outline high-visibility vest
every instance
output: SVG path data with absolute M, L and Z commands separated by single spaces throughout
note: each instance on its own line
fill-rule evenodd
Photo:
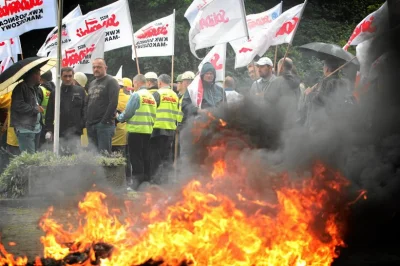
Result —
M 134 115 L 127 121 L 126 130 L 130 133 L 134 133 L 151 134 L 153 130 L 153 126 L 155 122 L 157 109 L 157 105 L 155 100 L 151 93 L 147 90 L 143 89 L 136 92 L 140 98 L 140 107 L 136 111 Z
M 182 122 L 184 114 L 183 115 L 182 108 L 182 104 L 184 96 L 185 95 L 180 95 L 179 101 L 178 104 L 178 108 L 179 114 L 178 112 L 177 122 L 180 123 Z
M 43 122 L 45 118 L 45 117 L 48 104 L 48 102 L 50 97 L 51 91 L 47 90 L 45 87 L 41 86 L 39 87 L 41 88 L 43 95 L 43 101 L 42 99 L 41 106 L 42 106 L 44 110 L 43 115 Z
M 169 88 L 162 88 L 158 90 L 160 97 L 160 104 L 157 109 L 157 114 L 156 121 L 153 128 L 171 130 L 176 130 L 177 125 L 176 125 L 178 117 L 179 112 L 178 107 L 178 102 L 179 100 L 175 92 L 174 92 Z
M 154 89 L 149 89 L 148 91 L 152 94 L 153 94 L 159 90 L 156 88 Z

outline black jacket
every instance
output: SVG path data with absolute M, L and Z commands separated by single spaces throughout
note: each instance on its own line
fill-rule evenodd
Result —
M 63 137 L 67 136 L 76 135 L 80 136 L 85 125 L 84 112 L 85 92 L 83 88 L 79 86 L 74 85 L 68 86 L 62 85 L 60 97 L 61 97 L 60 108 L 60 136 Z M 55 92 L 51 92 L 49 100 L 48 105 L 46 112 L 46 117 L 45 121 L 46 127 L 46 131 L 54 132 L 54 118 L 55 96 Z
M 15 87 L 12 93 L 11 110 L 11 118 L 10 125 L 15 128 L 23 128 L 29 130 L 34 130 L 37 120 L 37 114 L 39 113 L 38 106 L 41 101 L 38 88 L 30 86 L 25 82 L 23 81 Z

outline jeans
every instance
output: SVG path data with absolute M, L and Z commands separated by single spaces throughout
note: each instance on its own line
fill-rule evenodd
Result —
M 132 133 L 128 133 L 128 140 L 129 154 L 132 167 L 132 177 L 138 181 L 138 185 L 145 181 L 150 182 L 150 139 L 151 135 L 149 134 Z
M 19 131 L 15 130 L 17 137 L 19 145 L 19 148 L 21 153 L 25 151 L 32 154 L 36 152 L 39 146 L 40 137 L 40 133 L 20 133 Z
M 89 140 L 89 144 L 96 147 L 99 152 L 107 152 L 111 155 L 112 147 L 112 137 L 114 136 L 115 132 L 115 128 L 116 128 L 114 124 L 104 124 L 100 122 L 96 124 L 87 126 L 87 131 Z

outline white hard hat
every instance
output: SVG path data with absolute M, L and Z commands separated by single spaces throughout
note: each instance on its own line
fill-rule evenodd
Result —
M 196 77 L 195 76 L 194 72 L 190 71 L 187 71 L 183 73 L 182 76 L 182 80 L 192 80 Z
M 158 77 L 157 74 L 154 72 L 148 72 L 145 74 L 145 78 L 148 79 L 156 79 L 157 81 Z
M 273 63 L 271 59 L 267 57 L 263 57 L 259 59 L 255 64 L 261 66 L 267 65 L 269 66 L 273 66 Z
M 87 76 L 84 73 L 80 72 L 76 72 L 74 75 L 74 79 L 78 82 L 80 86 L 85 87 L 88 79 L 87 80 Z

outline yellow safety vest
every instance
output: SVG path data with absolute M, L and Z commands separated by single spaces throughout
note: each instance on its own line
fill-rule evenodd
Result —
M 152 134 L 154 124 L 156 116 L 157 109 L 157 105 L 155 100 L 151 93 L 147 89 L 137 90 L 136 94 L 137 92 L 140 98 L 140 107 L 136 111 L 134 115 L 127 121 L 126 129 L 129 133 L 133 133 Z
M 185 95 L 180 95 L 179 101 L 178 104 L 178 108 L 179 114 L 178 112 L 177 122 L 180 123 L 182 122 L 184 114 L 183 115 L 182 108 L 182 104 L 184 96 Z
M 127 138 L 126 123 L 117 123 L 115 133 L 112 139 L 112 146 L 123 146 L 127 145 Z M 125 111 L 128 100 L 129 102 L 130 95 L 125 94 L 124 90 L 120 88 L 118 100 L 117 110 L 121 112 Z
M 157 109 L 157 114 L 156 121 L 153 128 L 171 130 L 176 130 L 177 125 L 176 125 L 178 118 L 179 113 L 178 106 L 178 102 L 179 100 L 175 92 L 174 92 L 169 88 L 162 88 L 158 90 L 160 97 L 160 104 Z
M 151 94 L 153 94 L 159 90 L 157 89 L 152 89 L 148 90 Z
M 43 99 L 41 103 L 42 108 L 43 106 L 44 111 L 42 116 L 43 118 L 43 122 L 45 122 L 45 117 L 48 104 L 51 92 L 52 91 L 47 90 L 45 87 L 41 86 L 39 87 L 41 88 L 43 95 Z

